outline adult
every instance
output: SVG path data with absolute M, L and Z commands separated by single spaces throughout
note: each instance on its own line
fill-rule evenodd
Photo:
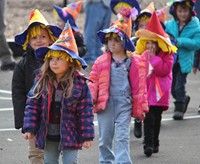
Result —
M 98 57 L 102 54 L 101 47 L 101 43 L 97 35 L 97 31 L 108 28 L 110 24 L 111 16 L 112 10 L 111 12 L 110 5 L 110 0 L 83 0 L 83 4 L 85 13 L 86 15 L 84 29 L 84 41 L 86 45 L 87 49 L 87 51 L 84 57 L 84 58 L 88 65 L 88 70 L 90 70 L 92 64 L 93 64 L 97 57 Z
M 6 40 L 5 34 L 4 34 L 6 27 L 5 16 L 6 0 L 0 0 L 0 53 L 1 67 L 0 67 L 2 71 L 9 70 L 13 70 L 15 66 L 15 63 L 12 58 L 12 52 Z

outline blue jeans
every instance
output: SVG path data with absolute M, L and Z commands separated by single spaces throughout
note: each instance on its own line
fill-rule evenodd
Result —
M 104 6 L 104 5 L 101 0 L 100 2 L 92 2 L 86 5 L 85 8 L 86 20 L 85 18 L 84 37 L 84 41 L 86 45 L 87 49 L 87 51 L 84 57 L 85 61 L 89 64 L 93 64 L 97 57 L 99 57 L 102 53 L 101 49 L 101 45 L 102 45 L 97 35 L 97 31 L 105 29 L 109 27 L 111 18 L 111 9 Z
M 186 80 L 188 73 L 182 73 L 181 70 L 179 63 L 175 63 L 173 67 L 173 75 L 172 88 L 171 92 L 173 97 L 175 100 L 175 102 L 180 102 L 184 103 L 185 102 L 186 90 L 185 91 Z
M 77 164 L 78 162 L 78 150 L 61 150 L 63 151 L 58 150 L 59 144 L 59 142 L 52 142 L 47 140 L 46 143 L 46 145 L 44 151 L 44 164 L 59 164 L 59 157 L 62 152 L 62 158 L 63 164 L 69 163 L 70 164 Z

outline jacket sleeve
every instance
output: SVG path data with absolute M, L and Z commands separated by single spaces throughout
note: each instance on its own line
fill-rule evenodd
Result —
M 78 126 L 80 131 L 81 139 L 82 137 L 82 142 L 87 141 L 93 140 L 94 136 L 94 127 L 93 120 L 94 122 L 93 106 L 92 97 L 88 86 L 85 80 L 81 80 L 82 92 L 80 102 L 77 108 L 77 115 L 79 126 Z
M 23 128 L 24 132 L 29 132 L 35 135 L 37 132 L 39 128 L 40 120 L 41 116 L 42 102 L 42 97 L 37 98 L 33 98 L 34 92 L 33 88 L 34 88 L 37 81 L 35 79 L 33 86 L 29 92 L 27 97 L 25 109 L 24 115 L 24 119 Z
M 148 65 L 148 56 L 143 54 L 141 55 L 133 55 L 132 61 L 129 74 L 131 89 L 132 93 L 133 103 L 132 116 L 139 119 L 143 120 L 144 118 L 145 113 L 147 113 L 149 109 L 148 110 L 147 92 L 147 84 L 146 79 L 147 81 Z
M 25 75 L 23 61 L 22 59 L 20 62 L 16 64 L 13 74 L 12 81 L 12 101 L 14 110 L 14 114 L 15 128 L 18 129 L 22 128 L 23 126 L 23 122 L 25 106 L 26 101 L 27 97 L 26 94 L 27 96 L 25 85 Z
M 173 54 L 169 54 L 165 53 L 162 52 L 162 56 L 157 56 L 155 55 L 150 58 L 150 62 L 153 67 L 153 70 L 157 76 L 161 76 L 160 77 L 168 75 L 171 71 L 172 70 L 173 62 Z
M 92 66 L 92 69 L 90 73 L 89 78 L 91 80 L 88 84 L 92 95 L 92 97 L 94 104 L 94 106 L 97 101 L 98 92 L 99 80 L 99 74 L 97 64 L 93 63 L 95 64 Z

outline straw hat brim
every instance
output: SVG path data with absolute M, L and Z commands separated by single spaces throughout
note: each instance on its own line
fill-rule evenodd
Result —
M 163 40 L 167 45 L 172 46 L 173 46 L 171 43 L 170 38 L 168 37 L 164 37 L 160 35 L 155 33 L 148 30 L 143 29 L 139 29 L 141 30 L 136 31 L 135 36 L 141 38 L 147 38 L 154 39 L 159 38 Z

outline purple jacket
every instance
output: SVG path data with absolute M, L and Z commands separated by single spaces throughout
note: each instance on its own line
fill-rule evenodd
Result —
M 151 61 L 149 61 L 153 68 L 153 70 L 151 74 L 148 78 L 147 80 L 148 102 L 149 106 L 163 106 L 163 110 L 167 110 L 169 106 L 170 96 L 171 92 L 172 76 L 173 58 L 173 54 L 164 53 L 161 50 L 157 56 L 152 56 L 149 60 Z M 148 55 L 148 51 L 146 51 L 145 50 L 144 55 Z
M 63 150 L 66 149 L 79 149 L 82 147 L 82 143 L 85 141 L 93 140 L 94 136 L 94 126 L 93 122 L 94 118 L 93 111 L 93 105 L 90 91 L 86 82 L 85 78 L 78 74 L 77 75 L 74 80 L 74 84 L 71 97 L 67 98 L 63 98 L 61 108 L 61 122 L 60 127 L 61 131 L 60 133 L 61 137 L 60 142 L 59 149 Z M 33 88 L 29 91 L 25 112 L 24 123 L 23 128 L 25 132 L 30 132 L 35 134 L 35 141 L 36 147 L 41 148 L 39 149 L 44 149 L 45 145 L 45 141 L 47 132 L 47 128 L 49 121 L 50 106 L 52 97 L 51 91 L 49 94 L 46 90 L 43 92 L 41 97 L 37 99 L 29 97 L 33 95 Z M 40 77 L 37 77 L 33 86 L 34 87 Z

